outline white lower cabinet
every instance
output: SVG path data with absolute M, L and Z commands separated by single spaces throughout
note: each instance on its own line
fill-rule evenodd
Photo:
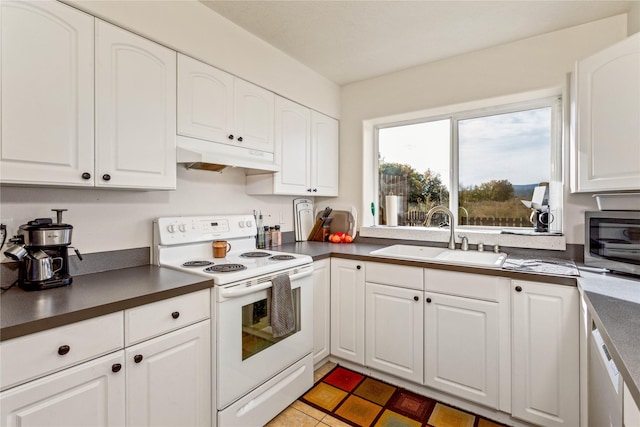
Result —
M 346 360 L 363 365 L 365 361 L 364 354 L 365 333 L 364 326 L 365 315 L 364 298 L 365 289 L 364 262 L 344 259 L 331 258 L 331 354 Z
M 365 324 L 366 360 L 366 365 L 414 382 L 421 382 L 423 375 L 423 332 L 422 323 L 424 307 L 422 291 L 366 282 L 366 320 Z
M 210 354 L 211 348 L 210 319 L 141 343 L 126 349 L 126 362 L 127 426 L 202 426 L 211 425 L 211 371 Z
M 493 408 L 497 408 L 498 400 L 498 390 L 499 312 L 498 303 L 428 292 L 425 295 L 425 381 L 426 385 Z
M 623 383 L 623 423 L 624 427 L 636 427 L 640 426 L 640 406 L 638 406 L 630 392 L 626 383 Z
M 579 295 L 576 287 L 513 280 L 511 285 L 512 289 L 512 373 L 512 416 L 538 425 L 551 426 L 579 426 Z
M 313 278 L 314 288 L 313 303 L 314 301 L 314 338 L 313 361 L 315 365 L 330 355 L 330 283 L 331 264 L 329 259 L 325 259 L 314 262 Z
M 0 393 L 0 425 L 8 427 L 55 426 L 125 426 L 125 388 L 124 351 L 121 350 L 108 355 L 44 377 Z

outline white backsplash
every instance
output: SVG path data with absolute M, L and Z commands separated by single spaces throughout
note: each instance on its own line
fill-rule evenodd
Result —
M 293 196 L 252 196 L 245 194 L 245 176 L 243 170 L 228 168 L 219 173 L 207 171 L 187 170 L 178 165 L 177 191 L 134 191 L 91 189 L 18 187 L 1 186 L 0 191 L 0 220 L 8 225 L 9 238 L 15 233 L 19 225 L 38 217 L 56 218 L 52 208 L 68 208 L 63 217 L 64 222 L 73 225 L 72 245 L 84 253 L 89 253 L 152 246 L 152 219 L 163 216 L 252 213 L 254 209 L 263 211 L 265 225 L 280 224 L 283 231 L 293 231 Z

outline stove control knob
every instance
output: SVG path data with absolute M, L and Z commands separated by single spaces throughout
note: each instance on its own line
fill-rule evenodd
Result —
M 239 225 L 240 228 L 244 228 L 245 224 L 245 221 L 240 221 L 238 225 Z
M 169 224 L 167 227 L 167 231 L 170 233 L 174 233 L 176 230 L 175 225 L 173 224 Z
M 249 228 L 253 227 L 253 224 L 251 220 L 247 220 L 246 223 L 246 227 Z
M 186 226 L 186 225 L 182 223 L 183 224 L 179 224 L 178 228 L 180 232 L 186 232 L 187 227 Z

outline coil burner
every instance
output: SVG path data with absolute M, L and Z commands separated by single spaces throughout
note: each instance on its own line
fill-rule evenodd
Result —
M 292 260 L 296 258 L 295 256 L 291 255 L 275 255 L 268 258 L 271 260 L 281 261 Z
M 213 264 L 213 262 L 202 260 L 197 260 L 193 261 L 188 261 L 182 264 L 183 267 L 205 267 Z
M 248 267 L 241 264 L 220 264 L 205 268 L 203 271 L 208 273 L 229 272 L 234 272 L 244 270 Z
M 249 258 L 255 258 L 268 257 L 272 254 L 265 252 L 253 251 L 255 252 L 246 252 L 241 254 L 240 257 Z

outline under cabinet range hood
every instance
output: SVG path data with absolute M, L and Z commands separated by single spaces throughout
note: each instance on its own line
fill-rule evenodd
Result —
M 227 167 L 233 167 L 244 168 L 247 174 L 266 173 L 280 172 L 280 167 L 274 163 L 274 154 L 249 148 L 202 140 L 200 139 L 176 135 L 177 149 L 177 163 L 185 164 L 187 169 L 197 169 L 213 171 L 220 171 Z

